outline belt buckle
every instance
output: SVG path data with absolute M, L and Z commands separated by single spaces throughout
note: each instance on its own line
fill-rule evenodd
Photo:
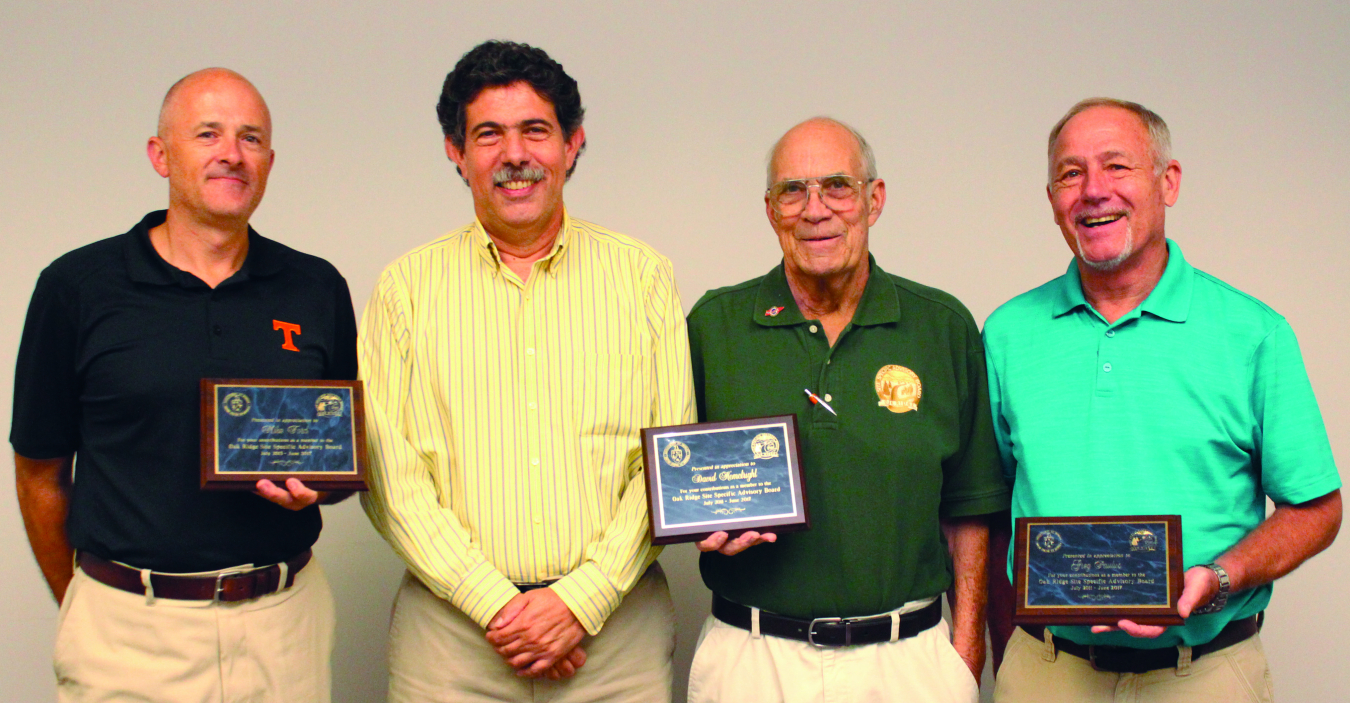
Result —
M 848 645 L 851 638 L 848 625 L 843 618 L 835 617 L 829 617 L 827 618 L 815 618 L 810 621 L 807 632 L 807 641 L 810 645 L 822 648 L 832 646 L 825 644 L 814 642 L 814 629 L 817 623 L 845 623 L 845 644 Z
M 223 592 L 223 584 L 226 578 L 248 574 L 248 570 L 241 569 L 223 572 L 216 576 L 212 599 L 212 603 L 222 603 L 221 596 Z

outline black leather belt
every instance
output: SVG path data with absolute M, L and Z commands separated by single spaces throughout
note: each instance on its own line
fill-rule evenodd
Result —
M 312 550 L 307 550 L 286 562 L 287 574 L 282 584 L 280 564 L 225 572 L 215 575 L 190 576 L 151 572 L 150 583 L 155 597 L 178 600 L 193 600 L 234 602 L 252 599 L 283 590 L 293 585 L 296 576 L 312 559 Z M 80 552 L 78 556 L 79 567 L 92 578 L 108 586 L 138 595 L 144 595 L 145 591 L 140 570 L 110 561 L 88 552 Z
M 521 592 L 524 593 L 529 591 L 547 588 L 556 583 L 558 579 L 548 580 L 548 581 L 528 583 L 516 583 L 512 584 Z
M 817 618 L 813 620 L 791 618 L 760 610 L 759 629 L 762 634 L 801 641 L 820 646 L 840 646 L 870 644 L 891 641 L 892 617 L 887 615 L 858 618 Z M 899 634 L 900 639 L 914 636 L 936 625 L 941 619 L 941 600 L 935 600 L 932 604 L 916 611 L 900 615 Z M 713 598 L 712 613 L 718 620 L 742 629 L 751 630 L 751 609 L 714 594 Z
M 1129 673 L 1140 674 L 1155 670 L 1176 667 L 1180 653 L 1178 647 L 1168 647 L 1153 649 L 1103 645 L 1082 645 L 1061 637 L 1053 637 L 1053 643 L 1057 652 L 1064 652 L 1089 661 L 1096 670 L 1117 673 Z M 1228 623 L 1212 641 L 1191 647 L 1191 659 L 1195 660 L 1206 654 L 1237 644 L 1257 634 L 1262 626 L 1263 613 Z M 1044 640 L 1044 626 L 1032 626 L 1023 625 L 1021 629 L 1037 640 Z

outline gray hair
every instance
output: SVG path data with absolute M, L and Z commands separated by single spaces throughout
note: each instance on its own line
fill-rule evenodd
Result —
M 865 180 L 874 182 L 878 177 L 875 154 L 872 148 L 865 138 L 855 129 L 849 125 L 833 118 L 825 116 L 818 116 L 803 121 L 800 125 L 809 122 L 823 122 L 837 126 L 847 131 L 854 139 L 857 145 L 857 152 L 865 174 Z M 772 187 L 774 183 L 774 160 L 787 134 L 785 133 L 773 146 L 768 153 L 766 161 L 766 188 Z
M 1094 107 L 1113 107 L 1125 110 L 1137 116 L 1148 131 L 1156 178 L 1163 173 L 1172 159 L 1170 131 L 1165 122 L 1158 114 L 1138 103 L 1113 98 L 1097 97 L 1082 100 L 1069 109 L 1055 125 L 1049 134 L 1047 150 L 1048 162 L 1048 180 L 1053 182 L 1055 165 L 1053 161 L 1056 142 L 1067 122 L 1079 113 Z

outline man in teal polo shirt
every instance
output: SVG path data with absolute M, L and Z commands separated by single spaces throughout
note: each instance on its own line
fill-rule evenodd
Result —
M 977 701 L 977 681 L 984 662 L 984 577 L 989 515 L 1005 509 L 1009 493 L 1002 479 L 987 408 L 986 369 L 978 331 L 968 311 L 952 296 L 884 272 L 868 254 L 868 229 L 879 218 L 886 195 L 869 148 L 858 133 L 833 120 L 816 118 L 791 129 L 776 145 L 770 159 L 766 212 L 783 250 L 783 263 L 761 278 L 707 293 L 688 316 L 699 419 L 709 421 L 792 413 L 797 415 L 811 530 L 778 536 L 751 532 L 729 542 L 722 532 L 700 544 L 702 577 L 715 595 L 712 615 L 705 624 L 690 674 L 689 701 Z M 953 591 L 953 638 L 941 618 L 941 593 Z
M 995 700 L 1046 703 L 1112 701 L 1271 701 L 1269 670 L 1256 633 L 1274 581 L 1332 543 L 1341 520 L 1340 479 L 1293 332 L 1285 319 L 1257 300 L 1192 267 L 1164 233 L 1164 211 L 1177 200 L 1182 169 L 1170 156 L 1170 134 L 1161 118 L 1137 103 L 1093 98 L 1075 105 L 1050 133 L 1048 194 L 1055 218 L 1076 258 L 1064 275 L 1007 303 L 989 317 L 985 329 L 994 422 L 1006 476 L 1014 482 L 1012 516 L 1181 514 L 1186 571 L 1179 606 L 1184 626 L 1142 626 L 1125 619 L 1110 627 L 1026 627 L 1011 631 L 1011 592 L 1002 568 L 991 585 L 991 620 L 998 677 Z M 1007 547 L 1009 522 L 996 528 L 991 553 Z M 1277 505 L 1271 517 L 1264 515 L 1267 495 Z

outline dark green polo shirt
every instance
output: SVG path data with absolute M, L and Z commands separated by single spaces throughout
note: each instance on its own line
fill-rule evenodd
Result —
M 759 545 L 731 558 L 713 552 L 701 556 L 701 571 L 708 588 L 732 601 L 795 617 L 847 617 L 885 612 L 913 600 L 939 595 L 952 584 L 952 567 L 938 518 L 987 514 L 1008 508 L 1009 491 L 1002 477 L 990 419 L 984 353 L 978 330 L 967 308 L 946 293 L 883 272 L 872 259 L 870 277 L 853 320 L 831 347 L 819 322 L 805 319 L 794 302 L 781 264 L 764 277 L 706 293 L 688 317 L 694 379 L 701 422 L 781 414 L 797 414 L 811 530 L 779 536 L 778 543 Z M 809 402 L 805 388 L 826 399 L 839 416 Z

